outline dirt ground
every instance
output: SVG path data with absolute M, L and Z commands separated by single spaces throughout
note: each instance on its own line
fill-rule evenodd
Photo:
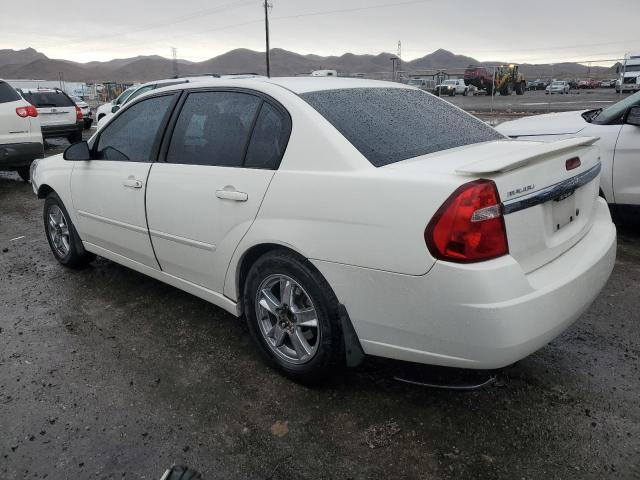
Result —
M 358 368 L 344 372 L 322 387 L 308 388 L 287 381 L 262 363 L 242 323 L 206 302 L 101 258 L 86 270 L 70 271 L 58 265 L 49 250 L 42 227 L 42 203 L 15 174 L 0 173 L 0 472 L 3 479 L 47 478 L 52 479 L 157 479 L 172 463 L 186 463 L 201 470 L 207 479 L 564 479 L 640 478 L 640 233 L 627 227 L 619 229 L 618 260 L 609 284 L 584 316 L 550 345 L 498 374 L 494 385 L 470 393 L 411 386 L 392 379 L 399 365 L 371 358 Z M 423 367 L 424 378 L 459 374 Z

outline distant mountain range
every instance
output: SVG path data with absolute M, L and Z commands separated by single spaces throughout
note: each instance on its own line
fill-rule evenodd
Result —
M 57 80 L 61 73 L 66 81 L 103 82 L 110 81 L 141 82 L 173 76 L 172 60 L 159 56 L 140 56 L 103 62 L 80 63 L 61 59 L 52 59 L 32 48 L 21 50 L 0 50 L 0 78 L 11 79 L 30 79 Z M 271 54 L 272 76 L 287 76 L 307 73 L 319 69 L 333 69 L 342 74 L 360 73 L 372 76 L 382 76 L 391 70 L 390 52 L 376 55 L 358 55 L 349 53 L 339 56 L 304 55 L 281 49 L 272 49 Z M 236 49 L 202 62 L 178 61 L 180 74 L 251 72 L 265 74 L 265 53 L 246 49 Z M 552 72 L 555 78 L 579 78 L 589 76 L 600 78 L 615 76 L 615 67 L 589 67 L 575 63 L 562 63 L 553 65 L 537 64 L 521 64 L 521 71 L 530 79 L 550 77 Z M 473 58 L 455 54 L 442 48 L 423 57 L 402 63 L 402 71 L 414 73 L 429 69 L 461 69 L 471 65 L 495 65 L 509 62 L 480 62 Z

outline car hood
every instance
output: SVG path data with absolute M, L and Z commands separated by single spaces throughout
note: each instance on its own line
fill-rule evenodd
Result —
M 576 134 L 589 125 L 582 117 L 583 111 L 570 111 L 572 112 L 553 113 L 526 117 L 516 120 L 505 122 L 497 126 L 496 129 L 503 134 L 511 137 L 524 136 Z

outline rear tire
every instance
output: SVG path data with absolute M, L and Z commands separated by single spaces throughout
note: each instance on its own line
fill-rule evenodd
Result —
M 30 167 L 28 166 L 22 166 L 24 167 L 19 167 L 17 168 L 17 172 L 21 179 L 25 182 L 29 182 L 30 180 Z
M 95 259 L 95 255 L 86 251 L 63 203 L 55 192 L 50 192 L 45 201 L 43 215 L 44 224 L 46 236 L 53 254 L 57 261 L 68 268 L 82 268 Z
M 345 364 L 344 343 L 339 314 L 339 303 L 328 283 L 306 260 L 289 251 L 277 250 L 263 255 L 250 268 L 244 285 L 243 304 L 248 327 L 254 342 L 265 359 L 292 380 L 305 384 L 317 383 Z
M 521 82 L 521 83 L 516 84 L 515 89 L 516 94 L 519 95 L 523 95 L 525 92 L 526 88 L 526 84 L 525 84 Z

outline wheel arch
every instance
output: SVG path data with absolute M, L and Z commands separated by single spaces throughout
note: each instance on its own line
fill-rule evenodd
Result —
M 43 184 L 38 187 L 37 196 L 40 199 L 45 199 L 51 192 L 55 192 L 55 191 L 52 187 L 47 184 Z
M 242 310 L 245 279 L 252 265 L 261 257 L 269 252 L 278 251 L 285 251 L 290 253 L 305 263 L 307 267 L 318 273 L 326 282 L 338 302 L 338 314 L 340 323 L 342 340 L 344 346 L 345 364 L 349 367 L 354 367 L 360 364 L 364 358 L 365 354 L 352 323 L 345 305 L 341 303 L 335 292 L 326 278 L 306 256 L 295 250 L 292 246 L 280 243 L 272 243 L 266 242 L 253 245 L 244 252 L 237 263 L 235 274 L 235 290 L 237 301 L 239 315 L 243 314 Z
M 270 252 L 277 251 L 286 251 L 294 255 L 306 263 L 315 270 L 317 270 L 306 257 L 289 245 L 281 243 L 266 242 L 253 245 L 243 252 L 237 263 L 234 276 L 234 291 L 240 309 L 242 305 L 242 299 L 244 292 L 244 284 L 248 273 L 252 265 L 262 256 Z

